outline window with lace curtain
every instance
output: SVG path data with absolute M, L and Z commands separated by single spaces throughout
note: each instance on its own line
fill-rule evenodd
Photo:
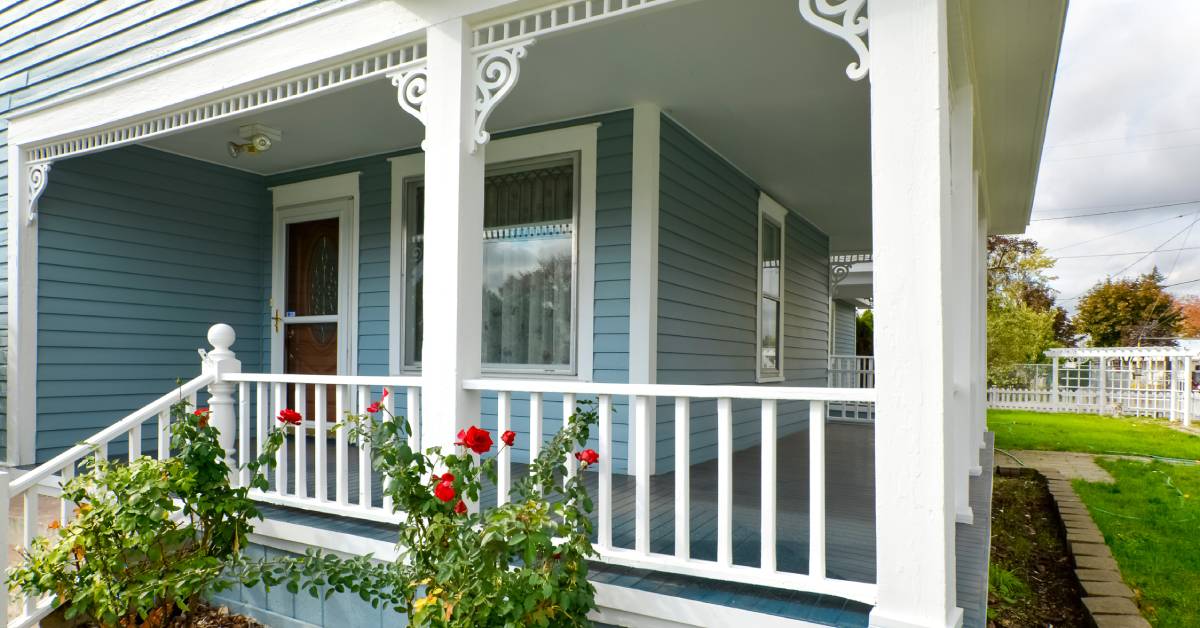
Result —
M 575 321 L 578 207 L 577 156 L 569 155 L 489 167 L 485 180 L 484 204 L 483 263 L 482 362 L 485 370 L 573 373 L 575 368 Z M 404 208 L 406 280 L 404 306 L 404 364 L 411 368 L 420 365 L 423 316 L 421 299 L 424 215 L 424 181 L 415 178 L 406 182 Z

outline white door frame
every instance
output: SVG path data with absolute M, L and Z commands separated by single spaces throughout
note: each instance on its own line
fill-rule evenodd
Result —
M 286 302 L 286 229 L 289 224 L 335 217 L 339 219 L 339 284 L 337 324 L 338 336 L 337 375 L 353 375 L 357 373 L 357 315 L 359 226 L 358 221 L 359 197 L 358 186 L 359 172 L 345 174 L 271 188 L 274 200 L 272 239 L 272 273 L 268 328 L 271 339 L 270 372 L 282 373 L 284 369 L 284 322 L 280 322 L 277 329 L 274 319 L 277 311 L 280 317 L 287 320 L 284 309 Z M 296 317 L 287 322 L 333 322 L 320 317 Z

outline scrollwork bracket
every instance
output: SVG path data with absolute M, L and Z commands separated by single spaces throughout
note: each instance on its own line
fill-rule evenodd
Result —
M 477 58 L 475 83 L 477 92 L 475 107 L 475 120 L 472 153 L 490 140 L 490 134 L 486 129 L 487 120 L 498 104 L 511 92 L 519 78 L 521 60 L 527 55 L 527 48 L 535 43 L 535 39 L 527 39 L 481 53 Z
M 799 0 L 799 9 L 803 18 L 814 26 L 845 41 L 858 56 L 858 60 L 849 64 L 846 69 L 847 76 L 852 80 L 859 81 L 867 76 L 869 69 L 869 51 L 866 41 L 869 21 L 865 13 L 867 0 L 845 0 L 836 4 L 828 0 Z
M 28 166 L 26 176 L 26 191 L 27 195 L 26 202 L 27 211 L 26 216 L 27 224 L 32 225 L 38 219 L 38 200 L 45 190 L 48 183 L 48 174 L 51 167 L 51 162 L 45 162 Z
M 388 77 L 397 89 L 397 100 L 400 107 L 423 124 L 426 122 L 422 108 L 428 87 L 427 66 L 420 67 L 389 74 Z

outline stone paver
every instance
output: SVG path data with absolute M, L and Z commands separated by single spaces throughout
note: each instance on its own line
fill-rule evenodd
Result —
M 1076 567 L 1080 569 L 1095 569 L 1110 570 L 1114 571 L 1118 570 L 1118 566 L 1115 560 L 1109 556 L 1077 556 L 1075 559 Z
M 1101 556 L 1112 557 L 1111 551 L 1104 543 L 1092 543 L 1076 542 L 1070 544 L 1070 548 L 1073 555 L 1077 556 Z
M 1093 618 L 1097 628 L 1151 628 L 1151 624 L 1145 619 L 1139 615 L 1098 615 Z
M 1121 597 L 1133 598 L 1133 592 L 1128 586 L 1122 583 L 1110 582 L 1101 582 L 1085 581 L 1081 583 L 1086 596 Z
M 1119 572 L 1115 570 L 1099 569 L 1076 569 L 1076 575 L 1080 581 L 1111 582 L 1123 582 Z
M 1090 482 L 1113 483 L 1114 479 L 1108 472 L 1096 464 L 1092 455 L 1074 452 L 1055 452 L 1047 451 L 1015 450 L 1008 453 L 1018 461 L 1026 466 L 1031 467 L 1040 471 L 1053 481 L 1053 476 L 1048 471 L 1061 476 L 1069 480 L 1082 479 Z M 997 460 L 1003 462 L 1004 452 L 997 451 Z
M 1072 542 L 1105 543 L 1103 536 L 1097 532 L 1083 532 L 1068 530 L 1067 533 L 1067 540 Z
M 1122 597 L 1087 597 L 1083 599 L 1083 603 L 1094 616 L 1101 615 L 1138 615 L 1138 610 L 1136 606 L 1130 599 Z

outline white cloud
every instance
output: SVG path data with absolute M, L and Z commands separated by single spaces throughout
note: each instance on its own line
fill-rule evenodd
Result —
M 1100 255 L 1060 259 L 1054 284 L 1063 300 L 1079 295 L 1098 280 L 1123 270 L 1141 256 L 1121 253 L 1200 246 L 1200 222 L 1189 232 L 1185 227 L 1200 216 L 1200 204 L 1047 222 L 1036 219 L 1127 208 L 1200 200 L 1200 56 L 1195 33 L 1200 32 L 1200 1 L 1178 0 L 1150 3 L 1140 0 L 1075 0 L 1070 6 L 1048 128 L 1032 223 L 1026 232 L 1057 256 Z M 1145 272 L 1157 264 L 1171 283 L 1200 278 L 1200 250 L 1155 253 L 1127 270 L 1125 276 Z M 1178 293 L 1200 293 L 1200 281 L 1173 289 Z

